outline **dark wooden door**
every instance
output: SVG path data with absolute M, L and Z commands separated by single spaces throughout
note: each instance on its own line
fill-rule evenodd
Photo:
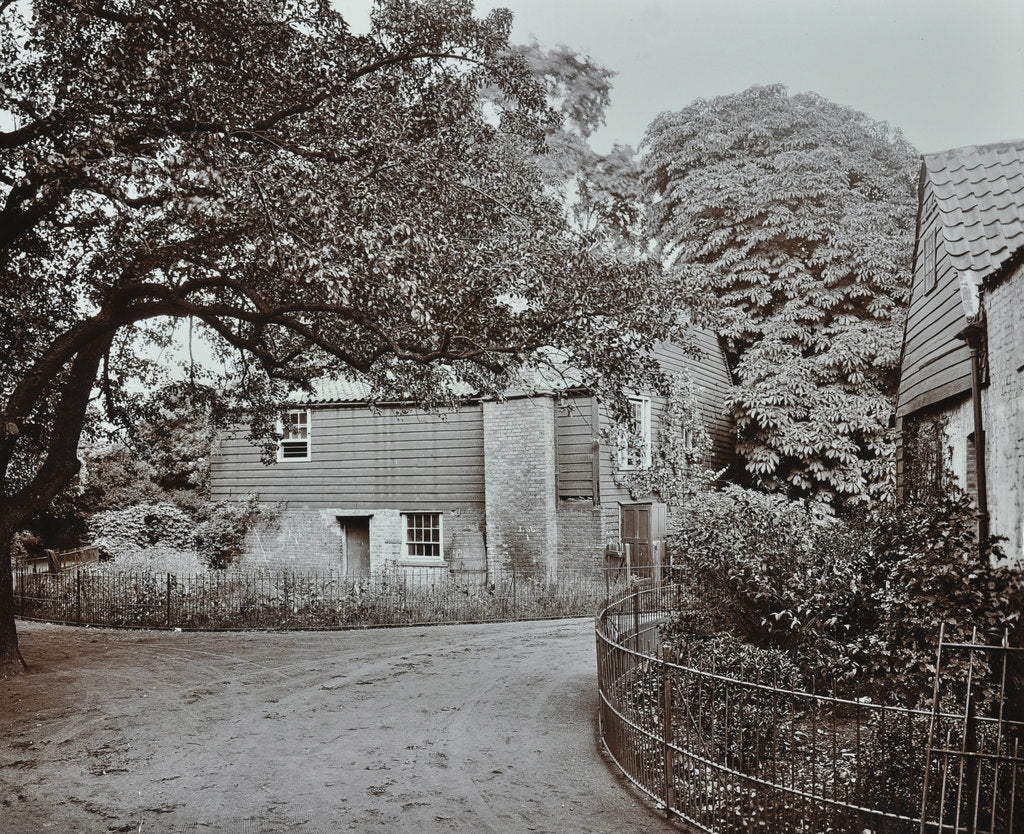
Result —
M 345 544 L 345 566 L 346 574 L 352 576 L 363 576 L 369 574 L 370 570 L 369 547 L 369 517 L 350 517 L 348 518 L 339 518 L 339 522 L 342 526 Z
M 651 538 L 651 504 L 621 505 L 620 526 L 621 538 L 624 551 L 628 553 L 631 574 L 651 578 L 653 569 Z

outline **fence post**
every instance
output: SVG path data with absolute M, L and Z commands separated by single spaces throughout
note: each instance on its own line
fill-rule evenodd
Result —
M 23 569 L 19 574 L 20 598 L 20 604 L 21 616 L 25 617 L 25 574 Z
M 76 569 L 76 624 L 81 625 L 82 619 L 82 584 L 81 569 Z
M 633 647 L 634 651 L 639 651 L 639 587 L 634 587 L 631 601 L 633 618 Z
M 664 774 L 664 796 L 666 816 L 671 819 L 674 811 L 675 801 L 674 770 L 674 751 L 671 745 L 674 740 L 673 733 L 672 696 L 671 691 L 672 671 L 669 665 L 669 653 L 666 647 L 662 647 L 663 711 L 663 725 L 662 730 L 663 738 Z
M 165 623 L 168 628 L 171 626 L 171 601 L 172 579 L 172 575 L 169 571 L 166 575 L 165 613 Z

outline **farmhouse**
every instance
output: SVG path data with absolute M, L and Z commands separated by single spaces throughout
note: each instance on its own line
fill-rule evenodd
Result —
M 251 531 L 245 559 L 275 568 L 334 570 L 357 576 L 391 566 L 482 574 L 502 568 L 550 572 L 560 567 L 600 567 L 609 553 L 628 554 L 634 568 L 660 562 L 667 510 L 655 495 L 631 495 L 622 473 L 646 465 L 659 436 L 666 400 L 656 396 L 637 396 L 632 403 L 642 438 L 636 449 L 624 450 L 608 435 L 608 415 L 591 393 L 582 387 L 509 392 L 505 398 L 470 401 L 447 413 L 424 412 L 402 404 L 370 406 L 360 384 L 324 382 L 314 398 L 289 410 L 276 465 L 262 465 L 259 452 L 241 434 L 224 436 L 212 461 L 211 483 L 215 500 L 254 493 L 280 509 L 273 527 Z M 723 354 L 711 332 L 698 332 L 699 359 L 674 344 L 661 345 L 656 355 L 666 372 L 687 374 L 693 382 L 713 444 L 710 466 L 729 468 L 733 452 L 732 429 L 724 413 L 724 400 L 730 381 Z
M 912 297 L 905 328 L 897 418 L 901 439 L 896 478 L 902 499 L 912 499 L 914 490 L 935 480 L 948 469 L 977 502 L 980 528 L 1007 538 L 1006 549 L 1012 560 L 1024 557 L 1024 140 L 993 145 L 965 147 L 922 158 Z

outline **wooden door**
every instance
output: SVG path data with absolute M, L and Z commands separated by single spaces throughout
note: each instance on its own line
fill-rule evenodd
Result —
M 345 553 L 345 570 L 347 575 L 354 576 L 364 576 L 369 574 L 370 570 L 369 545 L 369 517 L 338 518 L 343 530 Z
M 647 504 L 621 505 L 620 518 L 620 527 L 622 544 L 625 552 L 629 554 L 629 567 L 631 574 L 643 577 L 651 577 L 653 573 L 651 530 L 651 505 Z

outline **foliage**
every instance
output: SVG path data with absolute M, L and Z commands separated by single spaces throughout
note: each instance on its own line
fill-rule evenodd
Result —
M 651 229 L 663 257 L 699 317 L 722 336 L 738 382 L 729 404 L 740 432 L 739 449 L 749 473 L 762 486 L 844 503 L 885 495 L 890 487 L 893 438 L 889 425 L 900 350 L 903 309 L 908 299 L 916 201 L 917 154 L 897 131 L 811 93 L 792 95 L 776 84 L 710 100 L 699 99 L 679 112 L 662 114 L 649 128 L 645 139 L 644 182 L 652 198 Z
M 174 504 L 166 503 L 133 505 L 121 510 L 111 510 L 98 513 L 91 518 L 90 523 L 94 546 L 99 548 L 102 555 L 108 558 L 115 558 L 120 554 L 160 545 L 182 549 L 191 548 L 194 544 L 192 519 Z
M 126 426 L 139 423 L 138 384 L 160 375 L 151 349 L 168 345 L 174 321 L 189 320 L 211 340 L 230 377 L 213 385 L 251 408 L 253 438 L 270 438 L 277 404 L 315 375 L 358 373 L 382 396 L 433 404 L 451 400 L 461 385 L 481 393 L 501 391 L 514 370 L 546 345 L 563 351 L 603 394 L 656 375 L 643 351 L 672 334 L 674 298 L 656 267 L 571 226 L 536 161 L 559 118 L 523 56 L 510 49 L 511 15 L 502 9 L 476 20 L 470 0 L 378 0 L 368 35 L 354 35 L 330 4 L 316 0 L 207 0 L 159 5 L 142 0 L 0 3 L 0 107 L 9 117 L 0 136 L 0 471 L 0 666 L 9 667 L 17 654 L 8 575 L 10 536 L 47 506 L 78 470 L 76 451 L 94 386 L 102 390 L 107 416 Z
M 879 514 L 870 544 L 877 561 L 866 580 L 872 596 L 867 602 L 877 619 L 873 628 L 860 639 L 859 654 L 869 676 L 891 682 L 891 690 L 913 705 L 931 695 L 926 686 L 933 676 L 939 628 L 944 622 L 948 640 L 1001 644 L 1007 632 L 1016 641 L 1024 634 L 1021 617 L 1024 610 L 1024 576 L 1019 567 L 1009 567 L 996 538 L 978 543 L 976 514 L 969 498 L 959 491 L 946 498 L 932 498 L 892 507 Z M 944 670 L 946 682 L 966 679 L 967 667 L 954 665 Z M 993 681 L 986 702 L 995 696 Z M 1024 680 L 1010 683 L 1024 689 Z
M 205 629 L 232 628 L 336 628 L 425 623 L 499 621 L 590 615 L 608 591 L 603 577 L 571 571 L 531 581 L 500 571 L 490 581 L 461 581 L 452 575 L 434 573 L 423 575 L 389 570 L 362 577 L 325 573 L 294 573 L 238 570 L 208 571 L 197 565 L 195 553 L 162 550 L 159 546 L 138 552 L 122 564 L 112 561 L 82 574 L 80 583 L 75 573 L 24 577 L 26 617 L 74 622 L 80 608 L 83 623 Z
M 952 450 L 948 445 L 945 431 L 948 418 L 942 415 L 905 416 L 902 422 L 901 437 L 904 470 L 902 479 L 903 499 L 908 502 L 926 501 L 934 503 L 938 497 L 951 491 L 954 487 L 951 465 Z
M 712 441 L 700 403 L 697 390 L 688 374 L 680 373 L 673 377 L 656 437 L 652 437 L 651 466 L 642 468 L 616 471 L 615 475 L 617 482 L 626 486 L 634 500 L 655 494 L 670 507 L 675 507 L 690 497 L 706 491 L 719 474 L 709 469 L 704 464 L 712 451 Z M 623 443 L 632 442 L 636 445 L 635 426 L 618 429 L 618 439 Z M 611 444 L 614 449 L 621 444 Z
M 196 548 L 211 568 L 225 568 L 243 556 L 246 533 L 258 520 L 274 513 L 260 506 L 258 495 L 252 494 L 235 499 L 218 502 L 206 506 L 194 534 Z
M 842 522 L 821 512 L 820 506 L 812 502 L 788 500 L 783 496 L 730 486 L 723 491 L 694 496 L 677 520 L 677 529 L 667 542 L 675 573 L 684 581 L 699 585 L 707 601 L 713 631 L 728 630 L 754 645 L 788 650 L 809 676 L 827 669 L 833 677 L 854 672 L 848 648 L 860 625 L 865 591 L 860 585 L 863 555 L 857 549 L 858 534 Z
M 815 505 L 735 487 L 696 498 L 668 544 L 677 577 L 698 587 L 707 604 L 705 614 L 679 613 L 667 624 L 667 638 L 678 641 L 685 634 L 706 637 L 725 630 L 756 646 L 785 649 L 809 679 L 857 682 L 864 691 L 879 690 L 917 707 L 930 696 L 940 626 L 945 622 L 951 639 L 970 639 L 975 628 L 979 641 L 1000 644 L 1006 631 L 1019 631 L 1024 600 L 1024 578 L 1019 570 L 998 563 L 1002 555 L 994 542 L 977 543 L 974 510 L 963 494 L 900 506 L 884 506 L 865 518 L 841 520 L 815 513 Z M 944 673 L 949 681 L 961 680 L 966 670 L 951 666 Z
M 210 570 L 209 560 L 195 549 L 159 543 L 144 547 L 122 546 L 111 561 L 102 562 L 93 569 L 94 573 L 114 577 L 137 574 L 169 573 L 178 576 L 201 575 Z M 155 580 L 147 581 L 133 587 L 153 589 L 152 594 L 161 595 L 160 583 Z M 140 595 L 135 604 L 152 605 L 153 601 L 147 591 L 147 595 Z M 111 625 L 119 625 L 114 621 Z

